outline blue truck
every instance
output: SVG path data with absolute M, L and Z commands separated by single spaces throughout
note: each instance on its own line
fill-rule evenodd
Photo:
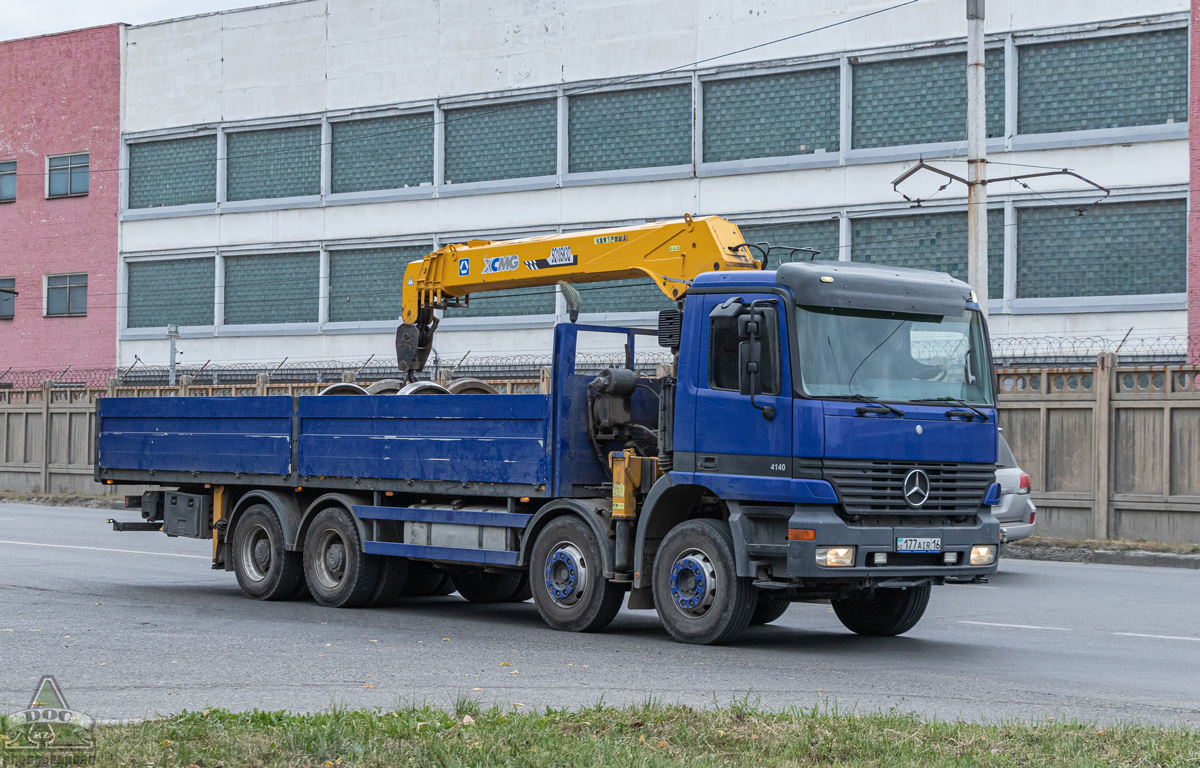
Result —
M 213 567 L 234 572 L 245 595 L 265 601 L 311 597 L 324 606 L 349 608 L 389 603 L 400 595 L 457 592 L 476 603 L 531 599 L 553 629 L 582 632 L 604 629 L 622 607 L 656 610 L 671 637 L 692 644 L 729 643 L 751 624 L 773 621 L 794 601 L 827 601 L 848 630 L 887 637 L 912 629 L 926 609 L 932 585 L 989 575 L 996 570 L 1001 527 L 988 510 L 999 501 L 995 383 L 986 325 L 970 287 L 946 274 L 847 262 L 793 261 L 761 270 L 774 245 L 744 243 L 735 226 L 717 218 L 684 221 L 547 238 L 448 247 L 410 266 L 404 281 L 426 290 L 397 332 L 398 363 L 416 383 L 439 313 L 465 303 L 469 292 L 514 286 L 512 281 L 468 277 L 516 255 L 523 285 L 567 275 L 574 282 L 644 273 L 677 302 L 660 313 L 657 330 L 561 322 L 555 329 L 550 391 L 537 394 L 466 394 L 427 381 L 388 395 L 342 386 L 313 396 L 105 398 L 98 404 L 96 480 L 156 487 L 133 499 L 145 521 L 113 525 L 212 541 Z M 624 349 L 627 366 L 581 371 L 577 350 L 606 344 Z M 639 373 L 636 353 L 656 346 L 671 357 L 658 376 Z M 560 263 L 547 266 L 522 257 L 553 248 Z M 683 259 L 671 267 L 651 255 Z

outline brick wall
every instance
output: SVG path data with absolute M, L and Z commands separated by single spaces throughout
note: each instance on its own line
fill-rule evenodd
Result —
M 1190 178 L 1190 199 L 1188 218 L 1188 325 L 1190 345 L 1194 356 L 1192 363 L 1200 362 L 1200 218 L 1195 214 L 1200 207 L 1200 130 L 1196 130 L 1200 123 L 1200 75 L 1200 0 L 1192 0 L 1191 7 L 1192 22 L 1191 27 L 1192 40 L 1189 67 L 1189 78 L 1192 84 L 1189 108 Z
M 0 161 L 17 161 L 17 201 L 0 204 L 0 277 L 15 277 L 18 293 L 13 320 L 0 320 L 0 373 L 11 366 L 14 370 L 109 367 L 115 364 L 115 344 L 118 252 L 117 235 L 119 143 L 120 25 L 109 26 L 0 43 Z M 75 152 L 90 153 L 90 187 L 88 196 L 45 200 L 45 156 Z M 43 317 L 43 275 L 75 272 L 88 273 L 88 303 L 86 317 Z

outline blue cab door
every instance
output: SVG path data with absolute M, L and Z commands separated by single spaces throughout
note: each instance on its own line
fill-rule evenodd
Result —
M 740 341 L 736 319 L 717 309 L 731 299 L 726 295 L 704 296 L 695 371 L 695 406 L 694 469 L 696 480 L 717 491 L 717 485 L 727 488 L 726 498 L 744 498 L 737 486 L 763 488 L 741 478 L 792 478 L 792 381 L 786 318 L 783 303 L 771 294 L 743 294 L 732 297 L 747 306 L 755 300 L 776 300 L 774 306 L 767 306 L 768 326 L 763 340 L 763 393 L 752 398 L 739 392 L 738 346 Z M 756 405 L 773 408 L 773 417 L 768 419 Z

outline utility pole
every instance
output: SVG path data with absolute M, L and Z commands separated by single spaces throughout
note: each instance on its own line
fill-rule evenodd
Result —
M 169 376 L 168 385 L 172 387 L 176 386 L 176 370 L 177 342 L 179 335 L 178 326 L 173 324 L 167 326 L 167 334 L 170 342 L 169 356 Z
M 967 31 L 967 73 L 968 215 L 968 282 L 975 289 L 981 311 L 986 315 L 988 297 L 987 206 L 986 109 L 984 29 L 985 23 L 985 0 L 966 0 Z

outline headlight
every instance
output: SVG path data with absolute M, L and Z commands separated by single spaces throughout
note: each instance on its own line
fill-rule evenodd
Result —
M 852 546 L 847 547 L 818 547 L 816 550 L 816 558 L 818 565 L 829 567 L 853 567 L 855 560 L 856 547 Z
M 979 545 L 971 547 L 970 564 L 973 566 L 984 566 L 989 565 L 995 562 L 997 549 L 996 545 Z

